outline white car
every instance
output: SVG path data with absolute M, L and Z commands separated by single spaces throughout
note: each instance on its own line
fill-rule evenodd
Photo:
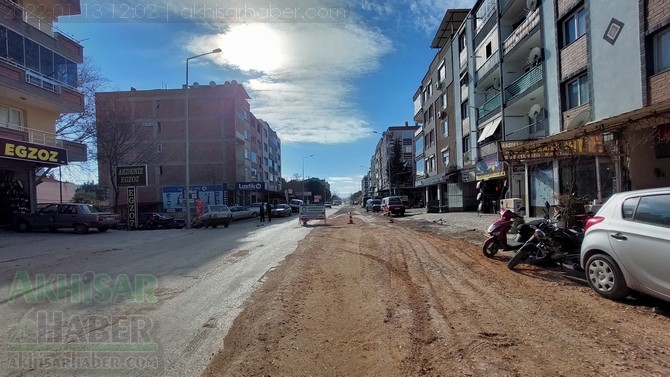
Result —
M 581 247 L 581 265 L 584 269 L 589 285 L 601 296 L 611 299 L 620 299 L 626 297 L 633 290 L 670 302 L 670 215 L 670 188 L 660 188 L 625 192 L 614 194 L 586 224 L 584 240 Z
M 222 225 L 227 228 L 231 224 L 233 220 L 233 215 L 228 206 L 224 205 L 208 205 L 204 206 L 203 213 L 201 217 L 200 222 L 196 224 L 196 227 L 210 227 L 215 228 L 219 225 Z

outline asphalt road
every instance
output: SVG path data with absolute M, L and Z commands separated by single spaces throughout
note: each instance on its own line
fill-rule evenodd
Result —
M 300 226 L 296 214 L 285 218 L 273 218 L 271 223 L 251 219 L 235 222 L 229 228 L 138 231 L 114 231 L 78 235 L 68 231 L 20 234 L 7 231 L 0 232 L 0 373 L 4 375 L 35 375 L 54 374 L 77 375 L 154 376 L 199 375 L 217 350 L 233 320 L 242 310 L 245 301 L 263 279 L 264 274 L 278 265 L 313 228 Z

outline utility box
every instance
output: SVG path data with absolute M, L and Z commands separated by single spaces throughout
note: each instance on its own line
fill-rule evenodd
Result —
M 518 214 L 523 216 L 524 214 L 519 213 L 524 205 L 523 204 L 523 200 L 520 198 L 506 198 L 508 199 L 504 199 L 500 200 L 500 204 L 501 210 L 509 209 L 509 210 L 513 211 Z

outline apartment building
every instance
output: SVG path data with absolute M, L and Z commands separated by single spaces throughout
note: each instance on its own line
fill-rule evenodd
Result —
M 201 199 L 208 204 L 247 204 L 279 197 L 281 190 L 281 141 L 269 124 L 251 113 L 248 101 L 250 97 L 242 85 L 233 80 L 220 85 L 212 82 L 208 85 L 193 84 L 189 89 L 189 158 L 191 198 L 191 208 L 195 199 Z M 112 127 L 119 129 L 126 123 L 132 124 L 131 131 L 139 134 L 144 141 L 136 146 L 133 152 L 125 155 L 118 165 L 147 165 L 147 186 L 137 187 L 137 200 L 140 211 L 185 212 L 186 160 L 185 127 L 185 89 L 134 90 L 129 91 L 97 93 L 96 100 L 99 127 Z M 107 162 L 99 160 L 100 183 L 111 188 L 114 177 Z M 125 189 L 121 187 L 117 205 L 122 212 L 126 204 Z M 121 117 L 108 118 L 110 113 L 125 115 Z M 106 135 L 103 128 L 99 135 Z
M 76 41 L 60 32 L 54 25 L 59 17 L 80 13 L 80 2 L 72 0 L 28 1 L 0 1 L 0 223 L 8 223 L 15 212 L 35 211 L 37 203 L 37 173 L 76 161 L 86 161 L 87 155 L 86 145 L 62 139 L 56 133 L 56 121 L 62 113 L 74 113 L 84 111 L 84 95 L 76 89 L 78 84 L 77 69 L 79 64 L 83 63 L 83 48 Z M 37 14 L 29 9 L 41 9 Z
M 540 214 L 545 201 L 554 202 L 558 194 L 574 194 L 598 201 L 623 190 L 670 185 L 670 179 L 666 175 L 670 146 L 670 132 L 665 118 L 670 108 L 668 82 L 670 61 L 664 57 L 664 51 L 670 48 L 669 18 L 670 3 L 659 1 L 630 1 L 560 0 L 556 1 L 514 0 L 482 0 L 477 2 L 455 31 L 449 35 L 455 53 L 453 102 L 456 123 L 454 130 L 458 135 L 456 164 L 463 190 L 463 200 L 467 209 L 480 190 L 471 190 L 477 181 L 482 189 L 484 210 L 494 211 L 502 197 L 520 197 L 532 216 Z M 417 92 L 414 97 L 417 118 L 424 118 L 423 133 L 430 132 L 430 113 L 433 102 Z M 433 62 L 422 84 L 422 94 L 438 66 Z M 454 26 L 446 16 L 439 30 Z M 424 159 L 437 152 L 424 147 Z M 447 170 L 438 165 L 437 176 L 449 174 Z
M 400 195 L 415 196 L 413 180 L 409 177 L 415 170 L 414 147 L 414 134 L 420 127 L 417 125 L 411 126 L 406 122 L 404 126 L 395 126 L 389 127 L 382 134 L 382 136 L 378 142 L 370 163 L 371 168 L 370 171 L 369 189 L 372 197 L 381 197 L 391 195 Z M 393 163 L 396 152 L 400 153 L 399 165 L 395 167 Z

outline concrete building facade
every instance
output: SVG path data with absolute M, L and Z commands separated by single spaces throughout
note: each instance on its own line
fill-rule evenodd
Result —
M 617 191 L 670 185 L 670 178 L 666 174 L 670 153 L 670 129 L 666 120 L 670 108 L 668 82 L 670 63 L 665 56 L 670 47 L 670 3 L 652 0 L 603 2 L 591 0 L 479 0 L 471 10 L 448 10 L 431 47 L 440 49 L 415 95 L 415 120 L 422 120 L 423 151 L 417 150 L 417 167 L 424 161 L 424 175 L 417 174 L 417 186 L 426 188 L 426 200 L 447 198 L 447 207 L 469 209 L 482 196 L 482 210 L 496 211 L 502 198 L 519 197 L 532 215 L 539 215 L 545 201 L 555 202 L 557 195 L 574 194 L 600 202 Z M 447 100 L 446 120 L 452 113 L 455 121 L 450 130 L 456 137 L 455 144 L 441 147 L 457 150 L 454 166 L 437 164 L 435 176 L 444 178 L 456 176 L 462 194 L 462 203 L 452 204 L 451 189 L 457 190 L 456 185 L 442 187 L 438 177 L 430 181 L 431 158 L 439 153 L 428 135 L 440 125 L 435 120 L 435 95 L 425 95 L 440 73 L 442 64 L 449 65 L 447 48 L 451 50 L 453 59 L 453 100 Z
M 235 81 L 218 85 L 213 82 L 208 85 L 195 84 L 189 88 L 189 146 L 191 207 L 195 198 L 199 198 L 209 204 L 247 204 L 281 197 L 281 141 L 269 124 L 253 115 L 248 102 L 249 97 L 243 86 Z M 113 108 L 128 115 L 124 120 L 133 124 L 133 130 L 144 134 L 149 142 L 141 147 L 154 150 L 141 156 L 137 153 L 129 153 L 118 165 L 147 165 L 148 181 L 146 186 L 137 188 L 139 208 L 144 211 L 185 212 L 186 157 L 185 132 L 185 89 L 135 90 L 130 91 L 98 93 L 96 97 L 98 117 L 104 119 L 105 108 Z M 100 184 L 113 188 L 113 174 L 106 161 L 99 161 Z M 121 210 L 126 206 L 125 189 L 121 188 L 118 203 Z M 101 121 L 99 127 L 114 126 L 114 122 Z
M 82 112 L 84 108 L 84 96 L 78 89 L 78 65 L 83 63 L 83 47 L 74 40 L 60 32 L 54 25 L 60 16 L 80 14 L 80 2 L 72 0 L 25 1 L 18 0 L 0 2 L 0 223 L 9 223 L 13 214 L 35 210 L 37 203 L 37 174 L 45 169 L 58 167 L 74 161 L 87 161 L 87 145 L 60 138 L 56 133 L 56 122 L 61 114 Z M 37 14 L 27 9 L 48 10 Z

